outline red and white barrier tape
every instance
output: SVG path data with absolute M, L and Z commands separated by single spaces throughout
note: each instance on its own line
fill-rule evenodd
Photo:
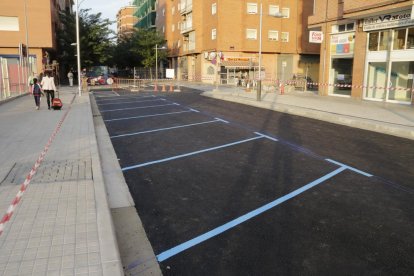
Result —
M 20 189 L 11 203 L 6 213 L 3 217 L 0 222 L 0 235 L 2 234 L 5 228 L 5 224 L 9 221 L 13 214 L 24 193 L 25 192 L 33 177 L 36 173 L 38 168 L 42 162 L 54 139 L 61 127 L 71 108 L 73 102 L 76 96 L 75 94 L 69 106 L 69 107 L 61 119 L 58 124 L 54 131 L 50 137 L 45 147 L 40 155 L 29 173 L 22 184 L 21 183 Z

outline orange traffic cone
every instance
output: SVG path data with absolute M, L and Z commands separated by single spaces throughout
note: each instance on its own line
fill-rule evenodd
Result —
M 162 92 L 166 92 L 166 88 L 164 83 L 162 86 Z
M 173 84 L 170 84 L 169 92 L 173 92 L 174 91 L 173 86 Z

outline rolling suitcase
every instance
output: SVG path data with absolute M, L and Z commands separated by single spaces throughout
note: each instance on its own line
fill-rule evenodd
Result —
M 52 101 L 52 108 L 55 110 L 59 110 L 61 109 L 63 105 L 62 102 L 59 97 L 59 92 L 57 91 L 58 96 L 57 98 L 55 97 Z

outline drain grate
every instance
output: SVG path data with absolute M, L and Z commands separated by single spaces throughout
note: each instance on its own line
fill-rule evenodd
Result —
M 38 169 L 32 181 L 38 183 L 83 180 L 89 180 L 93 179 L 92 168 L 92 159 L 80 159 L 78 160 L 65 160 L 48 162 L 44 161 Z M 32 164 L 24 163 L 15 163 L 0 185 L 12 184 L 17 185 L 22 183 L 32 168 Z

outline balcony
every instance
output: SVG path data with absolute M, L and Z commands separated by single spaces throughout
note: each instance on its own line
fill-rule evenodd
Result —
M 193 9 L 192 3 L 190 3 L 182 2 L 180 8 L 180 14 L 183 15 L 187 14 L 191 12 L 192 12 L 192 7 Z
M 193 28 L 192 21 L 184 21 L 180 23 L 180 30 L 181 34 L 184 34 L 189 32 L 193 30 Z

